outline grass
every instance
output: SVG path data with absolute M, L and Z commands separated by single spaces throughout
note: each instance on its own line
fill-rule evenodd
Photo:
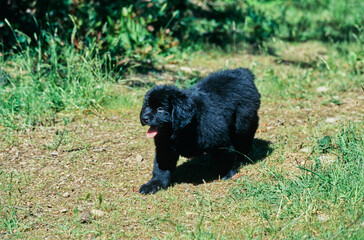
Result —
M 36 238 L 163 239 L 362 239 L 364 235 L 363 117 L 362 102 L 363 47 L 359 44 L 329 44 L 310 42 L 301 44 L 274 41 L 267 43 L 267 47 L 274 49 L 276 54 L 252 54 L 246 47 L 230 54 L 216 49 L 188 54 L 188 58 L 175 65 L 166 65 L 166 72 L 142 76 L 134 74 L 124 77 L 128 80 L 117 84 L 112 79 L 113 74 L 101 71 L 103 59 L 93 57 L 92 50 L 74 51 L 66 46 L 55 51 L 52 61 L 36 61 L 40 71 L 33 71 L 32 56 L 38 56 L 37 52 L 25 52 L 2 60 L 1 65 L 10 76 L 12 83 L 0 89 L 0 97 L 5 100 L 0 103 L 0 113 L 8 118 L 0 118 L 0 238 Z M 205 159 L 181 160 L 177 169 L 178 179 L 173 186 L 154 195 L 143 196 L 137 193 L 139 186 L 150 178 L 154 149 L 153 142 L 144 140 L 146 129 L 139 125 L 139 110 L 144 93 L 155 83 L 176 83 L 180 86 L 189 86 L 201 76 L 219 68 L 249 67 L 254 71 L 258 88 L 262 95 L 261 119 L 252 156 L 256 163 L 243 166 L 231 180 L 221 181 L 209 175 L 210 165 Z M 58 70 L 63 69 L 62 74 L 52 68 L 52 62 L 57 60 Z M 82 223 L 81 216 L 91 214 L 90 220 Z
M 272 18 L 277 22 L 276 36 L 281 38 L 292 39 L 303 41 L 318 39 L 323 41 L 342 40 L 359 40 L 363 41 L 364 37 L 362 27 L 363 20 L 359 17 L 364 8 L 364 3 L 355 0 L 341 1 L 337 1 L 333 2 L 329 0 L 315 1 L 308 0 L 304 1 L 300 0 L 288 1 L 261 1 L 250 1 L 256 8 Z
M 364 194 L 363 181 L 363 146 L 362 132 L 352 125 L 342 127 L 339 133 L 324 151 L 318 143 L 315 147 L 314 154 L 310 157 L 314 163 L 308 167 L 297 166 L 301 171 L 293 174 L 290 172 L 267 168 L 266 173 L 267 177 L 262 182 L 258 183 L 246 177 L 242 177 L 240 186 L 233 188 L 232 193 L 233 202 L 239 204 L 250 205 L 258 215 L 264 227 L 264 232 L 268 232 L 271 236 L 280 238 L 284 237 L 295 238 L 314 236 L 320 239 L 336 237 L 340 238 L 353 237 L 361 238 L 363 231 L 358 231 L 363 218 L 363 198 Z M 301 229 L 296 226 L 305 227 Z
M 4 69 L 11 76 L 7 85 L 0 89 L 0 94 L 2 101 L 0 101 L 0 126 L 9 127 L 13 129 L 20 129 L 40 125 L 51 125 L 56 121 L 55 114 L 61 111 L 84 112 L 98 109 L 106 96 L 104 92 L 104 83 L 110 80 L 110 72 L 105 71 L 104 61 L 106 60 L 98 58 L 97 47 L 95 46 L 81 50 L 75 50 L 73 46 L 66 45 L 59 38 L 50 36 L 46 39 L 49 41 L 50 51 L 43 51 L 41 44 L 34 48 L 28 47 L 23 50 L 19 53 L 2 59 L 0 67 Z

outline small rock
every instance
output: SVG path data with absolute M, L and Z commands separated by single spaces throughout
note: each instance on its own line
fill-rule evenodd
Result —
M 277 126 L 283 126 L 285 124 L 285 120 L 281 119 L 277 119 L 277 122 L 274 124 Z
M 180 70 L 187 73 L 191 73 L 194 71 L 189 67 L 185 66 L 182 66 L 181 68 L 180 66 Z
M 70 197 L 70 194 L 67 192 L 66 191 L 63 195 L 64 198 L 66 198 Z
M 309 147 L 306 147 L 299 150 L 302 152 L 309 153 L 311 150 Z
M 104 148 L 96 148 L 91 151 L 96 152 L 102 152 L 107 150 Z
M 106 213 L 100 210 L 94 210 L 96 209 L 92 210 L 91 209 L 91 214 L 93 217 L 98 218 L 103 217 Z
M 58 152 L 52 152 L 51 155 L 54 156 L 58 156 Z
M 103 165 L 113 165 L 113 163 L 107 162 L 103 163 L 101 164 Z
M 297 158 L 299 159 L 296 159 L 297 164 L 301 166 L 305 166 L 306 162 L 306 159 L 301 158 Z
M 323 155 L 319 157 L 319 159 L 321 162 L 322 163 L 327 165 L 332 163 L 336 161 L 336 157 L 335 156 L 327 155 Z
M 91 222 L 90 213 L 89 211 L 86 211 L 82 213 L 79 215 L 79 221 L 82 223 L 89 223 Z
M 319 87 L 316 89 L 317 94 L 318 93 L 323 93 L 328 91 L 328 88 L 323 86 Z
M 324 121 L 327 123 L 334 123 L 340 119 L 336 118 L 328 118 Z
M 323 222 L 327 222 L 325 221 L 329 220 L 329 216 L 323 214 L 319 214 L 321 215 L 318 215 L 318 221 Z
M 142 162 L 144 160 L 142 156 L 139 154 L 138 154 L 135 159 L 137 162 Z
M 65 207 L 64 209 L 62 209 L 61 208 L 60 213 L 66 213 L 68 211 Z

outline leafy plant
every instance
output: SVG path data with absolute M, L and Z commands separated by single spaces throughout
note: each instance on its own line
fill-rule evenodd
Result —
M 117 57 L 118 63 L 128 67 L 137 67 L 143 64 L 145 67 L 152 66 L 157 62 L 157 55 L 162 52 L 173 46 L 172 41 L 171 32 L 161 28 L 158 33 L 158 37 L 151 33 L 155 31 L 152 23 L 157 20 L 150 14 L 145 18 L 137 15 L 134 10 L 132 4 L 131 6 L 122 8 L 121 12 L 121 16 L 119 20 L 115 21 L 112 18 L 108 17 L 108 27 L 105 29 L 110 29 L 107 34 L 104 42 L 109 46 L 108 49 L 112 54 L 112 55 Z M 163 14 L 163 10 L 161 8 L 161 14 Z
M 323 151 L 325 152 L 326 151 L 331 147 L 331 137 L 329 136 L 325 136 L 325 137 L 319 140 L 318 141 L 319 145 L 318 143 L 318 148 Z

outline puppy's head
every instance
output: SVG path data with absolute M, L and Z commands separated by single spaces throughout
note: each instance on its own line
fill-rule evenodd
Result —
M 168 128 L 175 132 L 184 127 L 189 123 L 190 123 L 194 114 L 194 109 L 193 102 L 188 98 L 184 92 L 173 86 L 167 85 L 163 85 L 159 86 L 156 86 L 147 92 L 145 96 L 143 106 L 140 115 L 140 119 L 142 126 L 146 125 L 150 126 L 149 131 L 148 129 L 147 137 L 155 137 L 158 133 L 160 131 Z

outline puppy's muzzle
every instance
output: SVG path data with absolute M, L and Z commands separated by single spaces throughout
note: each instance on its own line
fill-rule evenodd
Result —
M 142 125 L 142 126 L 147 125 L 148 125 L 150 120 L 148 116 L 145 115 L 141 116 L 140 120 Z

